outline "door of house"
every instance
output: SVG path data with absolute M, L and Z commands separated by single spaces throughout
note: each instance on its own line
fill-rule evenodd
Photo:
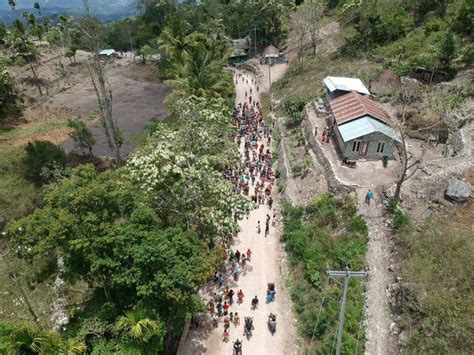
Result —
M 368 149 L 369 141 L 362 141 L 360 145 L 359 154 L 359 156 L 366 156 L 367 154 Z

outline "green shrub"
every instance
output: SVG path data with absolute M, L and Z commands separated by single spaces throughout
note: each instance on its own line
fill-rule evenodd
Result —
M 439 18 L 432 18 L 425 22 L 425 33 L 427 36 L 434 32 L 443 31 L 447 28 L 447 24 L 446 22 Z
M 292 273 L 290 293 L 299 322 L 299 332 L 307 339 L 314 337 L 313 347 L 309 351 L 316 354 L 326 354 L 331 352 L 337 326 L 342 287 L 334 283 L 330 283 L 326 274 L 327 269 L 342 269 L 348 266 L 354 269 L 362 269 L 365 265 L 365 255 L 367 248 L 367 226 L 361 217 L 357 215 L 357 209 L 352 198 L 336 198 L 327 192 L 319 196 L 309 204 L 301 207 L 283 206 L 284 228 L 282 237 L 288 252 Z M 349 354 L 362 354 L 364 350 L 363 342 L 364 332 L 361 325 L 363 318 L 363 288 L 360 280 L 351 280 L 346 313 L 343 352 Z
M 292 129 L 298 127 L 301 123 L 303 119 L 302 112 L 304 109 L 306 102 L 302 98 L 298 97 L 291 97 L 285 100 L 284 105 L 286 112 L 288 116 L 285 122 L 285 124 L 288 129 Z
M 395 231 L 399 231 L 406 230 L 412 225 L 411 219 L 408 214 L 405 213 L 399 208 L 398 203 L 396 200 L 390 200 L 389 202 L 388 211 L 393 215 L 394 219 L 394 225 L 393 227 Z
M 471 43 L 463 47 L 460 51 L 459 58 L 455 61 L 457 62 L 468 65 L 474 63 L 474 44 Z
M 51 181 L 51 176 L 50 172 L 56 169 L 60 170 L 65 168 L 67 163 L 67 157 L 65 151 L 61 148 L 47 141 L 36 141 L 32 143 L 30 141 L 25 148 L 26 155 L 24 159 L 25 170 L 24 174 L 25 178 L 39 185 L 47 183 Z

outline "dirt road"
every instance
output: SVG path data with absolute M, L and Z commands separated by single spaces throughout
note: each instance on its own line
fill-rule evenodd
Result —
M 247 219 L 240 221 L 241 231 L 231 249 L 244 252 L 249 248 L 253 251 L 251 263 L 246 266 L 237 282 L 228 279 L 226 284 L 236 292 L 241 288 L 245 296 L 244 302 L 240 304 L 234 303 L 230 308 L 230 312 L 238 312 L 241 321 L 239 326 L 230 325 L 230 341 L 226 343 L 221 339 L 224 328 L 221 320 L 218 327 L 214 328 L 211 324 L 206 324 L 200 329 L 191 331 L 179 354 L 233 354 L 232 344 L 238 337 L 243 343 L 243 354 L 282 354 L 289 355 L 297 353 L 295 342 L 296 334 L 289 299 L 284 286 L 284 279 L 281 269 L 282 265 L 281 261 L 285 254 L 279 241 L 279 222 L 276 227 L 271 226 L 269 235 L 265 237 L 264 230 L 266 215 L 273 212 L 265 205 L 260 205 L 258 209 L 253 210 Z M 236 102 L 243 102 L 245 98 L 245 91 L 249 92 L 250 85 L 253 91 L 253 99 L 256 99 L 256 85 L 247 84 L 240 79 L 236 89 L 237 93 Z M 253 316 L 254 331 L 252 336 L 248 341 L 243 335 L 244 328 L 243 323 L 246 316 Z M 268 282 L 276 282 L 276 301 L 269 303 L 265 303 L 266 290 Z M 273 336 L 267 328 L 267 318 L 270 312 L 277 314 L 277 331 Z M 251 310 L 251 300 L 256 294 L 261 302 L 256 310 Z M 257 223 L 259 219 L 262 226 L 261 234 L 257 234 Z M 248 72 L 246 76 L 249 80 L 254 79 Z
M 366 257 L 369 268 L 369 275 L 366 296 L 366 312 L 365 316 L 366 338 L 366 354 L 372 355 L 385 354 L 396 354 L 396 339 L 390 332 L 390 326 L 393 321 L 391 316 L 389 302 L 389 296 L 387 292 L 387 287 L 393 280 L 393 276 L 389 270 L 390 250 L 389 242 L 390 228 L 386 224 L 386 218 L 383 214 L 384 209 L 377 195 L 369 206 L 365 202 L 365 196 L 367 192 L 367 187 L 358 188 L 358 209 L 368 226 L 369 237 L 368 250 Z

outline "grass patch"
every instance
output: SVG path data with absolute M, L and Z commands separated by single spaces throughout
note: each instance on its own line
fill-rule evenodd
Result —
M 412 222 L 410 216 L 404 212 L 400 209 L 397 201 L 395 200 L 390 200 L 388 208 L 389 212 L 393 215 L 394 221 L 393 227 L 395 231 L 400 232 L 408 230 L 412 227 Z
M 8 128 L 0 128 L 0 145 L 4 141 L 21 138 L 29 137 L 38 135 L 46 133 L 50 131 L 67 127 L 67 119 L 66 118 L 48 122 L 43 122 L 38 124 Z
M 38 202 L 40 195 L 39 189 L 35 187 L 33 183 L 24 178 L 24 171 L 25 169 L 23 161 L 25 154 L 24 148 L 19 147 L 0 147 L 0 217 L 9 220 L 21 217 L 32 211 Z
M 459 223 L 451 218 L 450 222 L 428 221 L 420 228 L 405 229 L 402 233 L 398 233 L 402 279 L 403 279 L 402 290 L 399 294 L 399 311 L 403 317 L 399 327 L 408 336 L 407 347 L 408 353 L 441 354 L 466 354 L 472 351 L 472 335 L 474 331 L 474 293 L 472 271 L 474 267 L 474 241 L 471 221 L 465 224 Z
M 330 354 L 336 335 L 342 287 L 334 282 L 330 282 L 326 274 L 327 269 L 343 269 L 348 266 L 351 270 L 362 270 L 365 265 L 364 256 L 367 250 L 368 232 L 367 226 L 361 217 L 357 215 L 357 210 L 351 197 L 337 198 L 327 193 L 319 196 L 310 204 L 300 207 L 294 207 L 287 204 L 284 208 L 284 224 L 283 239 L 288 252 L 291 269 L 291 286 L 290 293 L 299 322 L 299 330 L 306 343 L 304 351 L 313 354 Z M 363 305 L 363 285 L 359 280 L 351 279 L 349 287 L 343 345 L 343 354 L 364 354 Z M 308 341 L 313 337 L 312 347 L 308 349 Z

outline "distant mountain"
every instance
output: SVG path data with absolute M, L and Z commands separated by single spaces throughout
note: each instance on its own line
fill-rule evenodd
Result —
M 49 17 L 60 13 L 79 17 L 85 14 L 83 0 L 17 0 L 17 13 L 16 17 L 20 17 L 23 11 L 28 10 L 37 13 L 33 6 L 35 2 L 40 2 L 42 17 Z M 115 20 L 133 15 L 137 12 L 137 0 L 89 0 L 89 4 L 91 12 L 102 20 L 107 21 Z M 8 24 L 16 18 L 6 0 L 0 0 L 0 20 Z

